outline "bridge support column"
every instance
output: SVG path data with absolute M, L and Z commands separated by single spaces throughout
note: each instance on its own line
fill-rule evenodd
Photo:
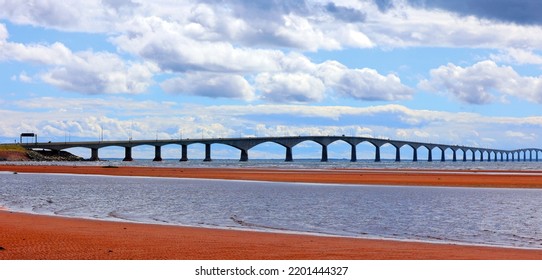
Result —
M 396 155 L 395 160 L 396 162 L 400 162 L 401 161 L 400 148 L 398 147 L 396 147 Z
M 533 162 L 531 161 L 533 161 L 532 151 L 529 151 L 530 155 L 530 157 L 529 161 Z
M 455 162 L 457 161 L 457 157 L 456 150 L 453 150 L 453 160 L 452 158 L 453 162 Z
M 466 151 L 463 151 L 463 162 L 466 162 L 467 160 Z
M 380 146 L 375 146 L 375 162 L 379 162 L 381 161 L 380 150 Z
M 475 162 L 475 151 L 472 151 L 472 162 Z
M 357 156 L 356 145 L 351 144 L 351 160 L 349 161 L 354 162 L 358 161 L 357 160 Z
M 290 147 L 286 147 L 286 152 L 285 161 L 287 162 L 291 162 L 293 161 L 292 148 Z
M 432 149 L 428 149 L 428 162 L 432 162 Z
M 98 148 L 91 148 L 91 156 L 90 161 L 99 161 Z
M 443 149 L 441 149 L 441 162 L 444 162 L 445 160 L 445 150 Z
M 419 161 L 418 160 L 417 148 L 413 148 L 413 161 L 415 162 Z
M 205 157 L 204 162 L 208 162 L 212 161 L 211 156 L 211 144 L 205 144 Z
M 538 151 L 536 151 L 536 160 L 538 163 L 539 160 Z
M 480 154 L 480 161 L 483 162 L 484 160 L 484 154 L 482 151 Z
M 248 160 L 248 151 L 244 149 L 241 149 L 240 161 L 243 162 L 249 161 Z
M 181 145 L 181 157 L 180 161 L 183 162 L 184 162 L 188 161 L 187 152 L 187 145 Z
M 161 146 L 155 146 L 155 156 L 153 160 L 154 161 L 162 161 L 161 154 Z
M 327 162 L 328 160 L 328 154 L 327 145 L 322 145 L 322 149 L 321 162 Z
M 133 161 L 132 154 L 132 147 L 125 147 L 125 156 L 123 160 L 124 161 Z

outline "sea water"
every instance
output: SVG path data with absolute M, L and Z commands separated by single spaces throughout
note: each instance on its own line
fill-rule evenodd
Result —
M 378 186 L 327 184 L 281 183 L 240 181 L 160 178 L 36 174 L 16 174 L 5 172 L 0 174 L 0 204 L 15 211 L 97 219 L 178 225 L 333 235 L 339 236 L 409 240 L 462 244 L 532 248 L 542 248 L 542 190 L 514 189 L 489 189 L 467 188 Z M 349 166 L 345 162 L 326 164 L 313 162 L 289 166 L 293 168 L 328 168 L 332 166 Z M 514 169 L 536 169 L 536 163 L 516 163 Z M 392 163 L 384 163 L 376 166 L 388 168 L 405 167 Z M 465 166 L 461 169 L 489 168 L 481 165 Z M 179 162 L 161 162 L 160 166 L 179 165 Z M 77 163 L 82 164 L 124 164 L 113 161 L 106 163 Z M 442 165 L 425 164 L 423 168 L 434 168 Z M 206 167 L 226 165 L 219 161 Z M 492 169 L 499 169 L 496 162 Z M 141 160 L 137 165 L 146 165 Z M 236 164 L 230 161 L 229 168 Z M 157 165 L 148 161 L 147 165 Z

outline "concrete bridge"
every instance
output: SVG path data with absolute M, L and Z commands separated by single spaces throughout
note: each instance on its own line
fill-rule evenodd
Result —
M 380 151 L 382 146 L 389 144 L 395 148 L 395 161 L 401 161 L 401 147 L 408 146 L 412 148 L 412 161 L 418 161 L 418 150 L 423 147 L 428 151 L 427 162 L 435 159 L 433 152 L 436 150 L 436 160 L 444 161 L 448 160 L 457 161 L 538 161 L 542 149 L 532 148 L 513 150 L 503 150 L 464 146 L 395 140 L 378 138 L 347 136 L 302 136 L 268 137 L 226 138 L 192 139 L 146 140 L 102 141 L 68 142 L 24 143 L 20 144 L 27 149 L 42 149 L 54 151 L 59 151 L 71 148 L 87 148 L 91 150 L 90 160 L 99 161 L 99 149 L 112 146 L 124 147 L 125 151 L 124 161 L 132 161 L 132 148 L 137 146 L 148 145 L 156 147 L 154 161 L 162 161 L 161 148 L 166 145 L 181 145 L 181 156 L 180 161 L 188 161 L 188 145 L 195 144 L 205 144 L 205 161 L 212 161 L 211 146 L 215 144 L 224 144 L 240 150 L 240 161 L 248 161 L 250 149 L 263 143 L 270 142 L 283 146 L 285 150 L 285 162 L 293 161 L 292 148 L 298 144 L 307 141 L 311 141 L 321 145 L 321 162 L 328 162 L 328 145 L 337 141 L 343 141 L 351 146 L 351 162 L 357 161 L 357 153 L 356 146 L 361 143 L 367 142 L 373 145 L 375 149 L 374 161 L 381 161 Z M 452 159 L 446 159 L 445 155 L 449 149 L 452 153 Z M 470 157 L 466 158 L 469 151 Z

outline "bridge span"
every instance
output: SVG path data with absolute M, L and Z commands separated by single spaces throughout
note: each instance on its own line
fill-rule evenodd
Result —
M 99 149 L 105 147 L 116 146 L 125 148 L 124 161 L 132 161 L 132 148 L 137 146 L 148 145 L 156 147 L 154 161 L 161 161 L 161 147 L 172 144 L 181 146 L 181 156 L 180 161 L 188 161 L 188 146 L 192 144 L 205 144 L 205 156 L 204 161 L 212 161 L 211 148 L 212 144 L 224 144 L 240 150 L 240 161 L 249 161 L 249 149 L 267 142 L 277 143 L 285 148 L 285 162 L 293 161 L 292 147 L 306 141 L 311 141 L 321 145 L 321 162 L 328 161 L 328 145 L 337 141 L 343 141 L 351 146 L 351 162 L 357 161 L 357 145 L 364 142 L 371 143 L 375 147 L 374 161 L 381 161 L 380 147 L 389 144 L 395 148 L 395 161 L 401 161 L 401 147 L 410 146 L 413 152 L 412 161 L 418 161 L 418 150 L 423 147 L 428 151 L 427 161 L 434 161 L 433 150 L 437 152 L 437 160 L 446 161 L 445 153 L 449 150 L 452 154 L 451 161 L 538 161 L 542 149 L 534 148 L 529 148 L 513 150 L 504 150 L 465 146 L 418 142 L 366 137 L 346 136 L 300 136 L 266 137 L 226 138 L 191 139 L 147 140 L 92 141 L 76 142 L 47 142 L 21 143 L 22 146 L 28 149 L 41 149 L 55 151 L 59 151 L 71 148 L 87 148 L 91 150 L 90 160 L 99 161 Z M 472 156 L 467 158 L 467 152 Z

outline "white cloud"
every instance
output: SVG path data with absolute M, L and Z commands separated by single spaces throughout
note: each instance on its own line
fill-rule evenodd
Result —
M 361 26 L 360 30 L 366 34 L 377 45 L 383 47 L 428 46 L 454 47 L 495 48 L 522 48 L 539 49 L 542 44 L 542 38 L 535 36 L 526 36 L 526 34 L 537 34 L 542 32 L 542 27 L 538 25 L 520 25 L 478 18 L 474 16 L 462 16 L 445 10 L 427 9 L 401 4 L 399 0 L 393 7 L 385 12 L 368 12 L 367 23 Z
M 538 146 L 542 124 L 542 117 L 491 117 L 470 113 L 459 113 L 425 110 L 414 110 L 400 105 L 387 105 L 366 107 L 290 105 L 228 105 L 204 106 L 195 104 L 167 103 L 152 101 L 137 101 L 113 96 L 106 99 L 90 98 L 81 99 L 45 97 L 1 104 L 0 113 L 5 119 L 0 124 L 0 135 L 14 137 L 23 131 L 35 131 L 41 136 L 57 141 L 64 141 L 65 135 L 90 139 L 97 139 L 103 126 L 107 139 L 127 139 L 130 134 L 136 139 L 154 139 L 157 132 L 161 138 L 178 138 L 181 130 L 184 137 L 236 137 L 243 135 L 273 136 L 309 134 L 337 135 L 380 136 L 392 138 L 400 137 L 406 140 L 419 140 L 451 144 L 472 144 L 485 142 L 483 138 L 500 140 L 487 145 L 497 148 L 517 148 L 529 146 Z M 392 118 L 395 122 L 393 127 L 381 123 L 382 118 Z M 359 125 L 359 119 L 363 119 L 363 126 Z M 299 123 L 299 119 L 305 119 L 305 123 Z
M 1 0 L 0 17 L 19 24 L 27 24 L 62 30 L 111 34 L 120 37 L 128 37 L 144 32 L 137 23 L 143 19 L 161 19 L 176 27 L 175 31 L 185 37 L 198 41 L 225 42 L 250 48 L 261 47 L 274 47 L 307 50 L 383 47 L 426 46 L 512 48 L 538 49 L 542 43 L 540 36 L 526 36 L 526 34 L 539 34 L 542 30 L 539 25 L 521 25 L 473 16 L 467 16 L 444 10 L 428 9 L 401 1 L 387 1 L 395 3 L 386 9 L 379 8 L 373 1 L 323 1 L 319 0 L 295 1 L 266 1 L 262 2 L 228 1 L 227 5 L 220 1 L 212 0 L 192 0 L 180 2 L 171 0 L 138 2 L 113 0 L 74 1 L 68 2 L 45 0 L 20 1 L 16 0 Z M 171 37 L 169 42 L 176 42 Z
M 349 69 L 337 62 L 329 61 L 318 65 L 318 73 L 328 86 L 332 88 L 341 95 L 355 99 L 364 100 L 385 100 L 389 101 L 405 99 L 409 99 L 414 93 L 414 91 L 401 83 L 400 78 L 393 74 L 385 76 L 379 74 L 376 70 L 367 68 L 359 69 Z
M 530 50 L 514 48 L 502 50 L 497 54 L 490 55 L 490 58 L 495 61 L 500 62 L 519 64 L 534 64 L 538 65 L 542 64 L 542 56 L 537 54 Z
M 532 141 L 536 139 L 536 134 L 534 133 L 530 133 L 528 134 L 523 132 L 515 131 L 506 131 L 505 135 L 508 137 L 513 138 L 520 139 L 528 141 Z
M 217 98 L 221 97 L 228 98 L 236 98 L 246 100 L 251 100 L 255 97 L 253 89 L 247 81 L 240 75 L 222 74 L 196 73 L 188 73 L 181 77 L 171 79 L 166 81 L 161 84 L 163 89 L 167 92 L 172 93 L 187 94 Z
M 0 23 L 0 44 L 4 41 L 6 41 L 8 37 L 8 32 L 5 26 L 5 25 Z
M 114 53 L 84 51 L 74 53 L 61 43 L 54 43 L 50 45 L 38 44 L 27 45 L 18 43 L 5 42 L 0 44 L 0 60 L 9 60 L 26 62 L 42 66 L 49 67 L 44 73 L 40 75 L 43 81 L 64 90 L 90 94 L 113 93 L 140 93 L 145 91 L 152 82 L 152 77 L 156 67 L 149 63 L 140 63 L 126 62 Z
M 17 79 L 22 82 L 27 83 L 31 83 L 33 81 L 32 77 L 30 77 L 27 73 L 23 71 L 24 72 L 22 72 L 18 75 L 16 79 Z
M 107 53 L 94 53 L 85 52 L 76 54 L 72 62 L 64 65 L 60 65 L 50 70 L 42 76 L 43 81 L 57 87 L 65 90 L 91 94 L 114 93 L 140 93 L 145 92 L 152 82 L 152 66 L 133 63 L 127 64 L 115 55 Z
M 480 62 L 468 67 L 462 67 L 451 64 L 434 69 L 430 71 L 430 79 L 421 81 L 419 87 L 425 90 L 449 93 L 462 102 L 474 104 L 486 104 L 494 102 L 498 97 L 507 96 L 513 96 L 522 99 L 542 103 L 542 77 L 527 77 L 519 75 L 512 67 L 506 66 L 498 66 L 495 62 L 487 60 Z
M 321 80 L 313 76 L 302 73 L 281 73 L 277 74 L 261 73 L 256 78 L 256 86 L 263 94 L 263 99 L 278 103 L 298 103 L 319 102 L 323 100 L 325 96 L 325 86 Z
M 25 1 L 25 2 L 10 0 L 3 0 L 1 4 L 2 8 L 1 16 L 9 18 L 13 21 L 18 23 L 33 24 L 37 23 L 52 26 L 62 26 L 72 24 L 78 21 L 77 14 L 79 14 L 79 10 L 80 6 L 76 5 L 71 5 L 67 2 L 61 2 L 45 0 L 41 1 Z

